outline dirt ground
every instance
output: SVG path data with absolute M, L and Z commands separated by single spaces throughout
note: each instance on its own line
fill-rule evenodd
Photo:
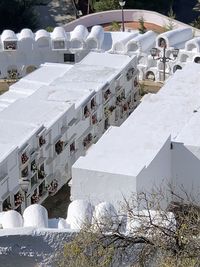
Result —
M 145 26 L 147 30 L 151 30 L 157 33 L 162 33 L 164 30 L 164 28 L 158 25 L 152 23 L 144 22 L 144 26 Z M 132 29 L 137 30 L 140 26 L 139 22 L 134 21 L 132 22 L 125 22 L 125 28 L 128 29 Z M 110 23 L 108 24 L 101 25 L 104 27 L 104 30 L 109 31 L 111 26 L 113 25 Z
M 9 88 L 9 86 L 16 82 L 16 80 L 0 80 L 0 95 L 7 91 Z
M 142 81 L 139 82 L 140 86 L 141 95 L 145 94 L 146 93 L 157 93 L 164 84 L 162 83 L 164 82 L 157 82 L 146 80 Z

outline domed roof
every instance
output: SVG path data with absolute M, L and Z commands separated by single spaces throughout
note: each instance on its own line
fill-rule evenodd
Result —
M 70 227 L 70 226 L 66 221 L 65 219 L 61 218 L 59 218 L 58 225 L 58 229 L 69 229 Z
M 3 214 L 2 220 L 2 224 L 3 228 L 12 228 L 23 227 L 23 219 L 21 215 L 21 214 L 16 211 L 12 210 L 8 211 Z
M 43 29 L 38 30 L 35 34 L 35 39 L 36 41 L 41 38 L 48 38 L 49 40 L 50 36 L 50 33 Z
M 87 38 L 88 34 L 88 31 L 86 27 L 82 25 L 77 25 L 79 26 L 76 26 L 74 30 L 71 33 L 71 41 L 75 39 L 78 39 L 79 41 L 83 41 Z
M 108 230 L 112 229 L 118 226 L 118 217 L 117 212 L 112 204 L 107 202 L 102 202 L 95 206 L 95 209 L 93 218 L 93 222 L 94 226 L 96 224 L 100 225 L 104 228 L 108 228 Z
M 34 34 L 33 33 L 30 29 L 26 28 L 24 29 L 22 29 L 19 35 L 19 40 L 26 39 L 28 38 L 33 39 L 34 38 Z
M 23 214 L 24 222 L 24 226 L 27 227 L 29 226 L 43 228 L 47 228 L 48 226 L 48 214 L 46 208 L 38 204 L 35 204 L 31 205 L 25 209 Z
M 66 37 L 65 31 L 63 27 L 55 27 L 51 35 L 52 39 L 56 40 L 57 39 L 65 39 Z
M 70 228 L 73 229 L 81 229 L 84 223 L 91 223 L 93 210 L 92 204 L 85 200 L 76 200 L 69 204 L 67 218 L 66 220 L 69 225 L 70 223 Z
M 15 33 L 11 30 L 4 30 L 1 36 L 1 40 L 3 41 L 8 40 L 17 40 L 17 37 Z

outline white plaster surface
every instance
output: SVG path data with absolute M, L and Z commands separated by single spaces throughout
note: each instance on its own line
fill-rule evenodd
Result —
M 48 214 L 46 209 L 42 206 L 38 204 L 33 204 L 25 209 L 23 214 L 24 222 L 24 227 L 30 227 L 47 228 L 48 226 Z
M 70 226 L 71 229 L 81 229 L 87 223 L 91 223 L 92 220 L 93 208 L 90 202 L 89 202 L 85 200 L 78 199 L 70 203 L 70 204 L 68 208 L 67 217 L 66 221 Z
M 22 216 L 18 212 L 14 210 L 10 210 L 10 211 L 5 212 L 2 217 L 2 221 L 1 223 L 3 228 L 6 229 L 14 228 L 23 227 L 23 220 Z

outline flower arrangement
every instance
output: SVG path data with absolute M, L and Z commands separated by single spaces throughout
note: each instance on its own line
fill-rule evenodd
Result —
M 58 186 L 58 182 L 55 178 L 50 184 L 50 185 L 47 186 L 47 189 L 50 195 L 54 195 L 57 191 Z
M 34 204 L 38 202 L 39 200 L 39 195 L 36 193 L 34 193 L 31 198 L 31 204 Z
M 107 91 L 106 89 L 106 92 L 104 94 L 104 100 L 106 100 L 111 96 L 111 92 L 109 88 Z
M 26 152 L 24 152 L 21 156 L 21 160 L 22 164 L 25 164 L 29 158 L 28 157 L 26 154 Z
M 39 139 L 39 145 L 40 147 L 46 143 L 46 140 L 42 137 L 44 136 L 40 136 Z
M 15 201 L 15 206 L 17 206 L 21 205 L 21 204 L 24 200 L 24 199 L 21 193 L 18 193 L 16 194 L 14 200 L 15 198 L 14 203 Z
M 92 118 L 92 123 L 93 125 L 97 123 L 97 119 L 96 115 L 93 115 Z

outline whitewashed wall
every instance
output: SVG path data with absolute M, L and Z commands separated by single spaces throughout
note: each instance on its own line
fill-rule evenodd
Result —
M 162 187 L 164 192 L 166 190 L 164 189 L 169 189 L 168 186 L 172 183 L 171 164 L 171 138 L 169 137 L 163 145 L 161 149 L 157 154 L 150 164 L 140 172 L 140 173 L 137 177 L 137 192 L 151 192 L 152 189 L 157 191 Z M 164 200 L 162 204 L 164 205 L 168 203 Z
M 121 10 L 110 10 L 112 11 L 107 11 L 91 14 L 80 18 L 65 25 L 64 26 L 64 27 L 66 31 L 70 31 L 74 29 L 77 25 L 81 24 L 87 27 L 90 27 L 94 25 L 109 23 L 115 21 L 121 22 Z M 138 21 L 141 17 L 143 17 L 145 22 L 156 24 L 162 27 L 169 24 L 169 17 L 163 15 L 153 11 L 142 10 L 132 9 L 126 10 L 125 8 L 124 13 L 124 20 L 130 22 L 134 21 Z M 181 28 L 188 27 L 188 25 L 173 19 L 172 18 L 172 22 L 175 24 L 175 28 Z M 200 31 L 199 30 L 194 28 L 195 32 L 196 35 L 200 35 Z
M 83 169 L 78 168 L 74 167 L 72 169 L 72 174 L 73 178 L 71 192 L 71 200 L 81 199 L 88 200 L 94 205 L 98 204 L 100 202 L 104 201 L 112 203 L 117 209 L 121 207 L 120 201 L 123 202 L 123 196 L 129 198 L 131 194 L 136 192 L 136 178 L 129 176 L 120 174 L 116 174 L 91 170 Z
M 184 197 L 186 197 L 184 193 L 184 189 L 185 190 L 195 198 L 199 200 L 200 200 L 200 194 L 199 196 L 200 188 L 200 159 L 199 159 L 186 147 L 181 143 L 173 143 L 172 156 L 172 173 L 174 180 L 173 182 L 178 193 Z

